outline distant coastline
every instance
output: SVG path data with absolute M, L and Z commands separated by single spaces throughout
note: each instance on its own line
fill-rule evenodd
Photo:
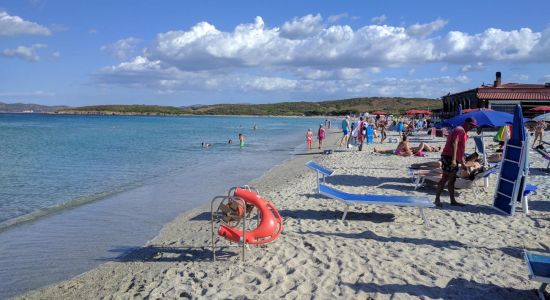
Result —
M 340 100 L 313 102 L 286 102 L 267 104 L 219 104 L 199 106 L 180 107 L 151 105 L 107 105 L 89 106 L 70 108 L 66 107 L 48 112 L 55 114 L 80 115 L 122 115 L 129 116 L 138 115 L 161 116 L 198 115 L 208 115 L 241 116 L 245 115 L 258 116 L 340 116 L 350 114 L 356 115 L 373 110 L 382 110 L 388 113 L 398 114 L 410 109 L 428 109 L 439 108 L 441 104 L 439 99 L 411 98 L 370 97 L 368 98 L 357 98 Z

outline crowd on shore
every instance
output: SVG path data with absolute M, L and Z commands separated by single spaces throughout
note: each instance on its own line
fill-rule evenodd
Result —
M 428 165 L 416 166 L 411 164 L 411 169 L 423 169 L 425 176 L 437 179 L 437 190 L 434 203 L 437 207 L 442 207 L 440 196 L 446 186 L 448 188 L 451 205 L 464 206 L 464 204 L 457 201 L 455 197 L 455 190 L 457 183 L 457 179 L 465 179 L 474 180 L 477 174 L 488 170 L 488 166 L 480 164 L 481 157 L 476 151 L 471 155 L 466 155 L 466 146 L 469 136 L 468 132 L 478 127 L 475 118 L 466 118 L 463 124 L 454 128 L 449 132 L 445 131 L 441 134 L 447 139 L 443 147 L 429 144 L 425 141 L 420 141 L 416 147 L 409 142 L 409 137 L 417 135 L 420 131 L 425 136 L 435 137 L 435 130 L 433 122 L 424 116 L 418 117 L 375 115 L 364 115 L 357 118 L 352 118 L 348 115 L 343 118 L 340 123 L 340 128 L 342 135 L 338 141 L 338 148 L 344 147 L 350 149 L 356 147 L 358 151 L 363 151 L 363 145 L 376 143 L 383 144 L 387 141 L 389 131 L 396 131 L 400 141 L 390 138 L 389 143 L 397 143 L 397 146 L 389 149 L 373 148 L 373 153 L 393 155 L 402 157 L 423 156 L 428 152 L 440 153 L 439 160 Z M 502 126 L 497 132 L 493 140 L 498 143 L 498 148 L 495 153 L 485 158 L 489 161 L 498 162 L 502 159 L 502 148 L 504 141 L 510 134 L 510 126 Z M 527 127 L 534 137 L 532 148 L 538 148 L 542 147 L 544 131 L 547 127 L 546 122 L 541 121 L 534 123 L 529 123 Z M 326 128 L 330 130 L 332 121 L 327 119 L 324 124 L 320 124 L 316 135 L 319 149 L 323 149 L 323 142 L 326 136 Z M 314 135 L 310 127 L 306 134 L 308 150 L 312 149 Z M 465 186 L 458 180 L 458 189 Z M 478 129 L 478 134 L 482 131 Z

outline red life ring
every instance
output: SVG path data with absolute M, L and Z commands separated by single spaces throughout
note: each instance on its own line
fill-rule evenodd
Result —
M 245 202 L 253 205 L 258 209 L 260 218 L 259 224 L 255 229 L 245 231 L 245 243 L 250 244 L 264 244 L 272 241 L 279 237 L 283 229 L 282 219 L 274 205 L 268 201 L 260 197 L 251 190 L 241 188 L 237 188 L 234 193 L 234 196 L 242 198 Z M 229 240 L 236 242 L 242 241 L 243 231 L 236 228 L 225 225 L 221 225 L 218 231 L 219 235 Z

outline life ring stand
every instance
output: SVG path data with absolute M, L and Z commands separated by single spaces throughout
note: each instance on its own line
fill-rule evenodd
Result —
M 223 237 L 231 242 L 239 243 L 242 247 L 242 261 L 245 262 L 245 247 L 249 244 L 257 245 L 269 243 L 279 237 L 283 229 L 282 217 L 280 215 L 274 205 L 260 196 L 257 189 L 249 186 L 235 187 L 230 189 L 227 196 L 218 196 L 213 198 L 211 202 L 211 221 L 212 245 L 213 259 L 216 260 L 216 254 L 215 250 L 217 241 L 215 234 L 215 224 L 219 224 L 217 232 L 219 236 Z M 250 227 L 252 217 L 255 210 L 257 213 L 257 220 L 255 229 L 247 229 L 247 222 Z

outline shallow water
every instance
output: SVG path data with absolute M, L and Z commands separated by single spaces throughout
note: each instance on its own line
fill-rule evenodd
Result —
M 215 195 L 226 192 L 229 187 L 245 183 L 259 176 L 275 165 L 289 158 L 297 145 L 303 144 L 305 129 L 317 126 L 321 120 L 308 118 L 211 117 L 69 116 L 0 114 L 0 218 L 3 228 L 0 233 L 0 299 L 11 296 L 82 273 L 104 261 L 113 259 L 126 249 L 140 246 L 157 234 L 162 225 L 184 211 L 205 204 Z M 246 144 L 242 150 L 237 144 L 239 131 L 246 135 Z M 213 146 L 204 150 L 199 146 L 203 140 Z M 235 142 L 231 145 L 226 144 L 229 137 Z M 259 127 L 252 131 L 254 123 Z

